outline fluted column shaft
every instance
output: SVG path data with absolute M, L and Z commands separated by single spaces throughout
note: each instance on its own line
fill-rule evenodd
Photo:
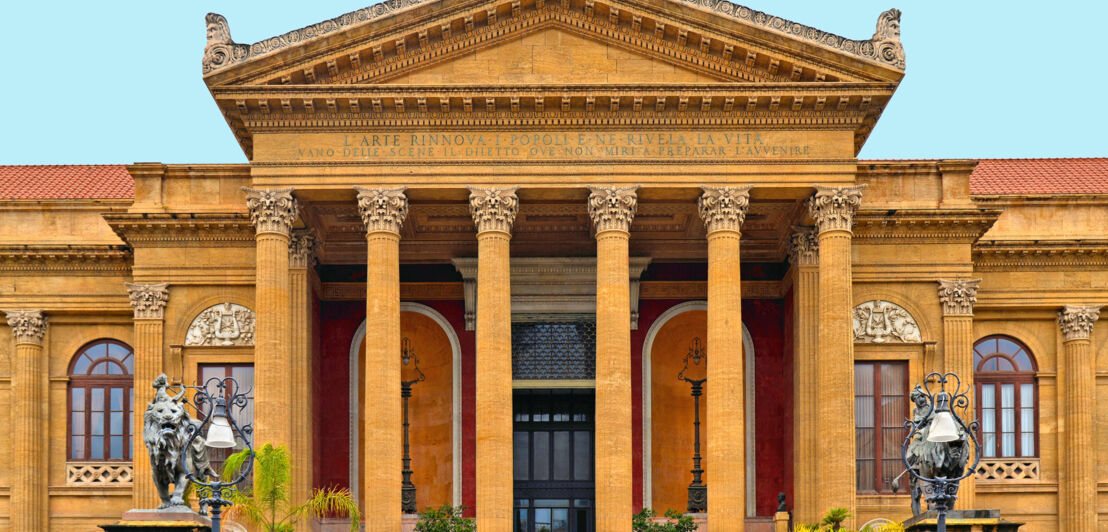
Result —
M 389 189 L 375 189 L 355 187 L 358 192 L 358 207 L 367 231 L 367 287 L 366 302 L 365 357 L 361 365 L 366 384 L 361 412 L 365 413 L 365 437 L 362 449 L 364 460 L 364 475 L 361 486 L 361 494 L 364 499 L 365 531 L 397 532 L 401 525 L 401 464 L 402 454 L 400 326 L 399 259 L 400 228 L 407 214 L 408 204 L 403 188 Z
M 698 202 L 698 210 L 706 225 L 708 249 L 707 347 L 708 351 L 706 397 L 708 409 L 706 421 L 706 463 L 708 491 L 707 507 L 709 532 L 740 531 L 744 530 L 746 511 L 745 430 L 745 369 L 742 336 L 740 254 L 740 231 L 749 203 L 749 186 L 741 187 L 703 187 L 704 191 Z
M 6 311 L 8 323 L 12 329 L 15 342 L 15 355 L 12 361 L 12 435 L 10 513 L 11 530 L 49 530 L 49 515 L 47 485 L 47 433 L 49 411 L 46 388 L 47 380 L 43 339 L 47 323 L 41 311 Z
M 292 441 L 292 402 L 291 359 L 289 262 L 290 229 L 297 216 L 298 206 L 291 194 L 292 189 L 255 190 L 246 188 L 247 203 L 256 231 L 256 265 L 255 292 L 256 326 L 254 365 L 256 387 L 254 393 L 254 443 L 256 448 L 266 443 L 290 446 Z
M 597 254 L 595 445 L 596 530 L 606 532 L 630 531 L 633 506 L 632 481 L 632 419 L 631 396 L 630 321 L 629 231 L 637 204 L 636 187 L 593 186 L 589 197 L 588 210 L 596 230 Z
M 795 270 L 793 285 L 793 316 L 794 358 L 793 363 L 794 389 L 794 486 L 793 517 L 798 522 L 817 522 L 820 516 L 816 503 L 817 496 L 816 467 L 820 441 L 817 436 L 816 417 L 818 388 L 816 378 L 818 335 L 818 242 L 816 232 L 811 228 L 798 228 L 793 235 L 790 257 Z
M 314 465 L 313 438 L 314 432 L 313 419 L 313 384 L 311 348 L 312 337 L 311 292 L 309 281 L 309 271 L 313 263 L 314 235 L 310 229 L 293 230 L 289 250 L 290 324 L 292 344 L 291 363 L 292 403 L 296 406 L 292 412 L 293 438 L 291 444 L 292 466 L 292 501 L 305 501 L 311 493 Z
M 1095 360 L 1091 345 L 1091 337 L 1094 324 L 1099 317 L 1099 306 L 1066 306 L 1059 314 L 1059 322 L 1064 341 L 1063 346 L 1064 384 L 1064 433 L 1062 455 L 1062 474 L 1059 485 L 1061 526 L 1064 532 L 1093 532 L 1097 530 L 1097 462 L 1094 418 L 1095 394 Z
M 133 338 L 134 358 L 134 376 L 133 427 L 143 427 L 146 407 L 153 400 L 155 391 L 151 384 L 163 372 L 164 320 L 164 309 L 168 301 L 169 292 L 166 283 L 148 284 L 126 284 L 134 313 L 134 334 Z M 157 508 L 161 502 L 155 487 L 152 468 L 141 430 L 135 430 L 132 461 L 133 465 L 132 506 L 138 509 Z
M 967 390 L 969 402 L 966 411 L 971 419 L 976 418 L 973 352 L 973 307 L 976 302 L 976 293 L 981 279 L 975 280 L 939 280 L 938 295 L 943 312 L 943 335 L 944 371 L 954 373 L 959 376 L 962 391 Z M 971 475 L 961 481 L 954 509 L 973 509 L 975 505 L 975 476 Z M 974 458 L 971 454 L 968 462 L 972 464 Z
M 510 251 L 511 230 L 518 210 L 518 199 L 513 188 L 471 188 L 470 209 L 477 229 L 478 259 L 476 317 L 476 514 L 478 527 L 484 532 L 511 532 L 513 528 L 513 434 L 512 405 Z
M 820 394 L 817 406 L 817 435 L 819 442 L 817 486 L 817 512 L 821 513 L 833 507 L 843 507 L 855 514 L 856 477 L 853 338 L 851 318 L 852 304 L 851 244 L 853 215 L 861 201 L 861 187 L 826 187 L 817 185 L 817 191 L 809 203 L 811 215 L 817 222 L 819 257 L 819 301 L 818 348 L 816 381 Z

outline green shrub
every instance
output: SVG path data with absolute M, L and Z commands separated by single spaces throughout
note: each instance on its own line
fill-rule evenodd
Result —
M 697 525 L 691 516 L 685 515 L 673 510 L 667 510 L 664 514 L 665 520 L 655 520 L 656 514 L 653 509 L 645 508 L 633 516 L 632 528 L 634 532 L 693 532 L 697 529 Z
M 852 516 L 852 515 L 847 508 L 839 507 L 829 509 L 824 516 L 821 524 L 824 526 L 829 526 L 831 530 L 836 531 L 840 529 L 843 522 Z
M 416 532 L 475 532 L 476 526 L 473 519 L 462 517 L 464 506 L 453 507 L 447 503 L 437 509 L 428 508 L 419 514 L 420 518 L 415 527 Z

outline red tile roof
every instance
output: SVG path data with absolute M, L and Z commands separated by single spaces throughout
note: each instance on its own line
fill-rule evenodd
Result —
M 134 182 L 125 165 L 14 165 L 10 166 L 0 165 L 0 199 L 8 200 L 69 199 L 130 199 L 134 197 Z
M 970 182 L 971 194 L 978 195 L 1063 194 L 1108 194 L 1108 158 L 1043 158 L 1039 159 L 982 159 L 971 175 Z

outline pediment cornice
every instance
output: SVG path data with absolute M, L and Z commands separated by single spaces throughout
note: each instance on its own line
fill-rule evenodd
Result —
M 116 234 L 133 248 L 146 247 L 253 247 L 255 243 L 255 231 L 248 214 L 169 213 L 163 214 L 135 213 L 103 214 L 105 220 Z

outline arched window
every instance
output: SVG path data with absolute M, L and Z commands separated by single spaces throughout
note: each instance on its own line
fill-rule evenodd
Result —
M 977 404 L 983 458 L 998 458 L 1037 457 L 1037 426 L 1038 420 L 1037 403 L 1036 363 L 1029 349 L 1016 339 L 1001 334 L 980 339 L 974 346 L 975 379 L 978 399 Z
M 69 370 L 69 389 L 68 460 L 129 461 L 132 456 L 133 366 L 134 360 L 132 347 L 114 340 L 102 339 L 84 345 L 73 358 Z

